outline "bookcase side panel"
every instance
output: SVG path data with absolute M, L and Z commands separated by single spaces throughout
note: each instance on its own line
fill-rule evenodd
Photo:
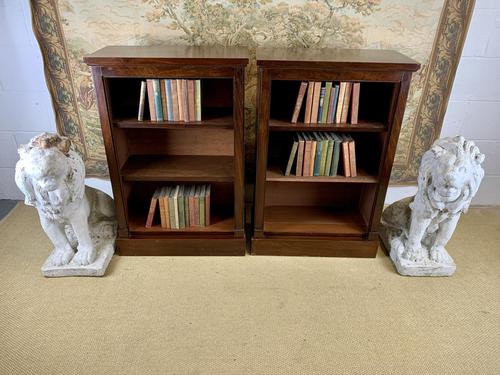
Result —
M 235 226 L 235 230 L 243 235 L 244 229 L 244 168 L 244 137 L 243 133 L 244 113 L 244 71 L 243 67 L 236 68 L 233 84 L 233 103 L 234 135 L 234 204 Z

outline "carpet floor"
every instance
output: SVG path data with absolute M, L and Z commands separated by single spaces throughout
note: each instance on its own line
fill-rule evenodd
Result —
M 457 271 L 452 278 L 408 278 L 397 275 L 388 257 L 381 250 L 375 259 L 270 257 L 257 256 L 229 257 L 114 257 L 105 277 L 46 279 L 41 276 L 40 267 L 51 250 L 51 245 L 41 229 L 35 209 L 19 204 L 0 224 L 0 374 L 7 374 L 387 374 L 500 374 L 500 209 L 473 209 L 463 216 L 452 240 L 447 247 L 457 264 Z

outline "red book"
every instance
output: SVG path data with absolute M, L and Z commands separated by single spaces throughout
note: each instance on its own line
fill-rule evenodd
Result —
M 359 99 L 360 91 L 360 83 L 353 83 L 352 94 L 351 114 L 350 123 L 353 124 L 358 124 Z
M 160 194 L 160 188 L 157 188 L 152 196 L 149 210 L 146 222 L 146 228 L 151 228 L 158 203 L 158 199 Z
M 343 159 L 344 175 L 345 177 L 349 177 L 351 176 L 350 165 L 349 146 L 349 142 L 346 136 L 344 134 L 343 139 L 341 144 L 342 146 L 342 155 Z
M 310 81 L 308 85 L 307 96 L 306 101 L 305 114 L 304 119 L 304 123 L 310 123 L 311 121 L 311 114 L 312 104 L 314 89 L 314 82 Z
M 177 85 L 177 92 L 178 102 L 179 114 L 178 121 L 185 121 L 184 116 L 184 99 L 182 87 L 182 81 L 181 79 L 177 79 L 176 81 Z
M 189 80 L 187 81 L 188 89 L 188 111 L 189 121 L 196 121 L 195 108 L 195 84 L 194 80 Z
M 181 85 L 182 89 L 183 105 L 182 103 L 183 109 L 183 114 L 184 122 L 188 122 L 190 121 L 189 114 L 188 92 L 188 84 L 186 79 L 183 79 Z
M 341 123 L 347 123 L 348 114 L 351 95 L 352 89 L 352 82 L 346 82 L 346 89 L 342 108 Z
M 207 185 L 205 193 L 205 226 L 209 226 L 210 224 L 210 199 L 211 185 Z
M 298 118 L 303 101 L 307 87 L 308 83 L 306 82 L 302 82 L 300 86 L 293 114 L 292 118 L 291 123 L 297 123 Z
M 156 114 L 154 100 L 153 84 L 153 80 L 151 79 L 147 79 L 147 89 L 148 99 L 150 114 L 150 120 L 152 121 L 156 121 Z

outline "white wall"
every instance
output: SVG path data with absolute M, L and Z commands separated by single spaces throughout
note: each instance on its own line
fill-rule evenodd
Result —
M 456 77 L 443 127 L 442 136 L 449 136 L 460 134 L 475 140 L 487 158 L 484 164 L 486 176 L 473 204 L 500 204 L 500 172 L 500 0 L 476 0 L 476 6 L 463 53 Z M 49 95 L 46 87 L 41 56 L 31 28 L 31 18 L 28 0 L 0 0 L 0 199 L 18 199 L 22 198 L 14 183 L 14 166 L 17 159 L 17 146 L 26 142 L 33 136 L 43 131 L 55 131 L 55 121 Z M 415 187 L 391 187 L 388 192 L 387 203 L 414 193 Z M 88 184 L 110 192 L 109 184 L 96 179 L 88 179 Z

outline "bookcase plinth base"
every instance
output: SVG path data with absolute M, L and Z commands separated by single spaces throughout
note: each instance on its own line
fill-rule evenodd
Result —
M 378 239 L 373 240 L 353 239 L 355 240 L 337 239 L 322 239 L 274 237 L 270 237 L 254 238 L 252 240 L 252 244 L 251 255 L 270 255 L 293 256 L 309 256 L 332 257 L 346 257 L 373 258 L 376 256 L 379 245 Z
M 245 255 L 245 237 L 239 238 L 215 238 L 211 239 L 203 238 L 117 238 L 116 243 L 117 253 L 121 256 L 216 256 Z

